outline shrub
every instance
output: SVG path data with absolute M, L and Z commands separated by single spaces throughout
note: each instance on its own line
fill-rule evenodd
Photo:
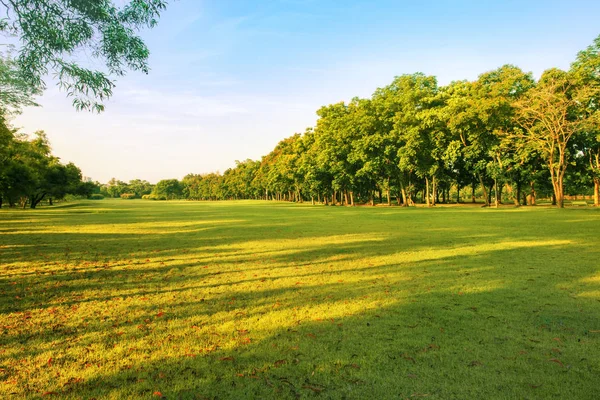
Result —
M 162 195 L 150 194 L 146 195 L 144 195 L 143 194 L 142 199 L 151 200 L 167 200 L 166 196 Z
M 103 195 L 98 193 L 95 193 L 89 196 L 90 201 L 91 200 L 100 200 L 104 199 L 104 197 Z
M 135 193 L 124 193 L 120 195 L 121 199 L 134 199 L 136 197 Z

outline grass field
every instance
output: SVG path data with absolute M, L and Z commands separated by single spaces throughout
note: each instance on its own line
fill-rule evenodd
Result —
M 346 208 L 259 202 L 162 202 L 109 200 L 71 204 L 36 210 L 1 210 L 0 215 L 0 398 L 219 398 L 337 398 L 341 399 L 390 398 L 534 398 L 597 399 L 600 370 L 600 210 L 585 208 L 559 210 L 546 208 L 494 209 L 443 207 L 434 208 Z

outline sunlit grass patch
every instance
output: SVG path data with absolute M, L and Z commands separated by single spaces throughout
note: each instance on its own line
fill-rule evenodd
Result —
M 169 398 L 408 398 L 412 397 L 449 398 L 593 398 L 600 367 L 600 260 L 595 241 L 600 214 L 595 210 L 557 210 L 531 208 L 492 210 L 449 208 L 428 209 L 318 207 L 267 202 L 183 202 L 105 201 L 72 207 L 0 212 L 0 294 L 0 394 L 19 397 L 56 396 L 71 398 L 151 398 L 159 395 Z

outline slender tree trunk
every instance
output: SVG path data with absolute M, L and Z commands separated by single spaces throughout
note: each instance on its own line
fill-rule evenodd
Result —
M 48 202 L 49 200 L 49 205 L 52 206 L 53 205 L 53 201 L 52 197 L 49 197 Z
M 407 207 L 409 206 L 408 199 L 407 195 L 406 190 L 403 184 L 401 184 L 402 205 L 403 207 Z
M 498 185 L 498 202 L 499 204 L 503 204 L 502 195 L 504 187 L 504 185 L 501 181 Z
M 521 182 L 517 182 L 516 185 L 516 194 L 514 199 L 515 203 L 515 204 L 518 208 L 521 204 Z
M 481 187 L 482 187 L 483 195 L 485 203 L 485 207 L 489 207 L 490 205 L 490 199 L 489 199 L 487 190 L 483 181 L 483 177 L 481 173 L 478 174 L 478 175 Z M 473 202 L 475 202 L 474 199 L 475 199 L 474 192 L 474 188 L 473 191 Z
M 371 206 L 374 206 L 375 191 L 373 190 L 369 190 L 369 194 L 370 200 L 369 202 Z
M 594 177 L 594 206 L 598 207 L 599 205 L 600 207 L 600 177 L 596 177 L 595 179 Z M 0 207 L 1 205 L 1 199 L 0 201 Z
M 557 185 L 556 201 L 558 208 L 564 208 L 564 175 L 565 171 L 564 170 L 559 173 Z
M 354 199 L 354 195 L 353 191 L 350 191 L 350 204 L 353 208 L 355 206 Z
M 434 175 L 432 178 L 432 196 L 431 205 L 435 207 L 437 199 L 438 195 L 437 188 L 437 183 L 436 178 Z
M 497 208 L 498 208 L 499 204 L 499 200 L 498 198 L 499 192 L 497 179 L 495 177 L 494 179 L 494 207 Z
M 391 198 L 390 183 L 390 179 L 388 176 L 387 180 L 386 193 L 387 198 L 387 202 L 388 206 L 391 206 Z
M 427 176 L 425 178 L 426 184 L 426 188 L 424 197 L 426 198 L 426 204 L 429 208 L 431 206 L 430 203 L 430 191 L 429 180 Z
M 311 195 L 311 204 L 314 206 L 315 205 L 314 196 Z
M 460 202 L 460 196 L 461 188 L 459 184 L 458 185 L 458 181 L 456 185 L 457 189 L 457 198 L 456 203 L 459 204 Z
M 475 196 L 476 190 L 476 184 L 473 182 L 471 186 L 472 186 L 472 203 L 475 203 L 476 201 L 476 194 Z

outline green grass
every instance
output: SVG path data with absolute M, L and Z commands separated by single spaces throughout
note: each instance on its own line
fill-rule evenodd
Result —
M 123 398 L 334 398 L 345 399 L 384 398 L 597 398 L 600 367 L 600 210 L 585 208 L 559 210 L 546 208 L 494 209 L 439 207 L 434 209 L 369 207 L 346 208 L 259 202 L 202 202 L 100 201 L 33 210 L 0 211 L 0 397 Z

